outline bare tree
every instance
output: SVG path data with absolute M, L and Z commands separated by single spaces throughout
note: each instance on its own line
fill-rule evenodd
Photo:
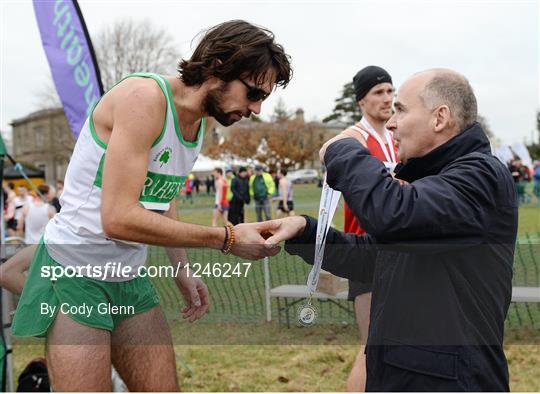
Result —
M 37 89 L 35 96 L 35 100 L 36 106 L 38 110 L 45 109 L 57 108 L 62 106 L 60 99 L 53 81 L 51 76 L 44 84 Z
M 118 81 L 127 74 L 135 72 L 173 73 L 180 55 L 171 35 L 164 29 L 153 24 L 148 20 L 136 21 L 132 19 L 124 19 L 117 22 L 99 32 L 95 40 L 95 49 L 101 73 L 104 89 L 108 90 Z
M 280 97 L 279 97 L 277 102 L 274 108 L 274 112 L 271 116 L 271 120 L 278 123 L 283 122 L 289 120 L 292 116 L 292 112 L 287 108 L 284 100 Z
M 100 69 L 103 86 L 106 91 L 128 73 L 138 72 L 174 73 L 180 56 L 179 52 L 173 38 L 164 28 L 158 27 L 147 19 L 143 20 L 123 19 L 100 31 L 96 36 L 92 38 L 97 59 Z M 38 109 L 52 108 L 62 106 L 52 79 L 51 79 L 36 91 Z

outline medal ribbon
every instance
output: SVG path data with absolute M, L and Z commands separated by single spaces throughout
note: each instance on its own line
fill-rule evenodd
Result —
M 357 130 L 361 130 L 365 132 L 375 139 L 379 145 L 386 159 L 383 163 L 387 169 L 391 172 L 393 172 L 398 162 L 396 156 L 393 141 L 389 131 L 385 127 L 385 133 L 386 145 L 380 136 L 370 124 L 364 116 L 361 121 L 354 126 Z
M 325 175 L 321 196 L 317 226 L 315 250 L 315 255 L 313 267 L 308 277 L 307 286 L 308 286 L 309 298 L 308 303 L 311 303 L 311 298 L 316 291 L 322 265 L 327 234 L 332 222 L 341 194 L 341 192 L 334 190 L 328 186 Z
M 380 136 L 364 117 L 361 119 L 360 124 L 363 126 L 362 129 L 370 134 L 374 138 L 375 138 L 382 150 L 387 162 L 393 163 L 397 163 L 394 147 L 391 136 L 389 131 L 385 127 L 385 135 L 386 143 L 382 140 Z

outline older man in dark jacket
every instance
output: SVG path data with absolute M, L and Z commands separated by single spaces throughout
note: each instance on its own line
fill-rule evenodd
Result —
M 399 146 L 399 155 L 403 164 L 396 170 L 395 179 L 365 147 L 361 136 L 345 132 L 326 143 L 321 152 L 328 171 L 327 178 L 329 186 L 342 192 L 345 199 L 367 231 L 368 235 L 356 236 L 329 229 L 323 268 L 337 275 L 355 280 L 367 281 L 373 279 L 373 292 L 370 328 L 366 351 L 368 375 L 366 389 L 370 391 L 505 391 L 509 389 L 507 362 L 502 348 L 504 322 L 511 298 L 512 265 L 517 229 L 517 203 L 510 173 L 491 153 L 489 141 L 478 122 L 475 96 L 467 80 L 454 71 L 438 69 L 413 75 L 399 90 L 395 104 L 395 113 L 388 123 Z M 317 220 L 307 217 L 281 218 L 281 226 L 267 241 L 269 245 L 292 238 L 286 245 L 287 252 L 299 255 L 312 264 Z

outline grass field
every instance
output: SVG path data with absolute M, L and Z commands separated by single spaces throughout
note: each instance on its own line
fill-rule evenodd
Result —
M 320 305 L 321 315 L 335 324 L 320 324 L 311 328 L 293 327 L 289 329 L 280 326 L 274 321 L 267 323 L 263 322 L 264 311 L 261 296 L 262 264 L 255 262 L 248 280 L 208 280 L 213 306 L 208 316 L 200 322 L 190 325 L 179 320 L 177 311 L 182 303 L 172 282 L 162 279 L 156 284 L 171 325 L 176 350 L 181 388 L 186 391 L 344 391 L 346 379 L 359 348 L 357 330 L 350 315 L 326 303 Z M 510 367 L 512 391 L 540 391 L 540 306 L 520 304 L 511 307 L 507 324 L 505 349 Z M 531 204 L 520 208 L 519 239 L 527 244 L 517 253 L 515 283 L 539 286 L 538 273 L 540 234 L 540 205 Z M 308 266 L 283 255 L 270 263 L 272 285 L 305 282 Z M 179 213 L 182 221 L 210 225 L 213 196 L 198 195 L 193 204 L 179 202 Z M 320 189 L 312 185 L 294 186 L 296 213 L 315 215 L 318 209 Z M 25 342 L 18 341 L 14 349 L 15 371 L 16 377 L 31 358 L 43 354 L 43 343 L 39 341 Z M 191 261 L 230 261 L 219 253 L 190 251 Z M 161 264 L 165 256 L 159 249 L 151 249 L 151 264 Z M 335 228 L 343 229 L 343 207 L 339 207 L 334 220 Z M 255 221 L 253 206 L 246 206 L 246 221 Z M 275 304 L 272 316 L 278 315 Z
M 344 391 L 346 378 L 359 349 L 359 345 L 347 345 L 333 344 L 334 339 L 343 335 L 341 328 L 329 327 L 314 327 L 311 336 L 321 336 L 327 338 L 327 345 L 175 345 L 179 377 L 182 390 L 188 391 Z M 539 391 L 540 357 L 539 335 L 536 331 L 536 344 L 517 345 L 510 342 L 504 345 L 510 371 L 510 386 L 512 391 Z M 188 326 L 184 325 L 172 326 L 176 338 L 179 330 L 183 331 L 181 337 L 219 335 L 223 338 L 232 339 L 255 335 L 260 336 L 305 335 L 306 329 L 294 328 L 287 330 L 277 328 L 275 324 L 209 324 L 204 323 Z M 45 345 L 41 342 L 33 345 L 28 344 L 15 346 L 15 371 L 18 375 L 31 358 L 43 355 Z

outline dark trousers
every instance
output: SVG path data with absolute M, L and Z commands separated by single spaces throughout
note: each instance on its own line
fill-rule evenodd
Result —
M 233 198 L 230 202 L 229 212 L 228 216 L 228 220 L 233 224 L 235 225 L 240 223 L 244 223 L 244 202 L 239 200 L 235 198 Z

